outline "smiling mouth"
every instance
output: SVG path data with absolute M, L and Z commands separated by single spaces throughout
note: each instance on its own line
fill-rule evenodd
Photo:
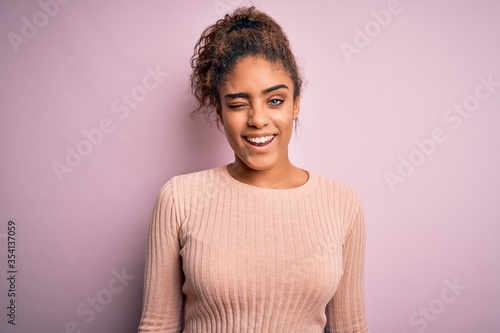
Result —
M 250 144 L 254 146 L 264 146 L 272 142 L 276 135 L 267 135 L 269 136 L 255 137 L 245 137 L 245 140 Z

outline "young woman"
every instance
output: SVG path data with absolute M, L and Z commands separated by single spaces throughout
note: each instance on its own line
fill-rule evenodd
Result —
M 294 166 L 288 158 L 288 145 L 300 107 L 301 78 L 287 38 L 279 25 L 268 15 L 251 7 L 238 9 L 206 29 L 197 43 L 192 61 L 191 85 L 199 104 L 199 112 L 212 112 L 222 127 L 235 156 L 233 163 L 210 170 L 174 177 L 163 186 L 156 202 L 149 231 L 143 309 L 139 332 L 184 332 L 191 333 L 220 332 L 313 333 L 332 332 L 343 333 L 368 333 L 365 317 L 363 274 L 365 243 L 365 233 L 362 208 L 358 197 L 351 189 L 339 183 Z

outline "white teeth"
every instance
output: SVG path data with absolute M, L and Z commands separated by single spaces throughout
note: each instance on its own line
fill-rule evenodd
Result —
M 268 136 L 262 137 L 246 137 L 246 140 L 250 142 L 259 144 L 262 143 L 266 143 L 272 140 L 275 137 L 272 135 Z

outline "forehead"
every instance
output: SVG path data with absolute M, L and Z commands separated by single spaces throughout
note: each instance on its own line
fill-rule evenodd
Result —
M 285 84 L 292 89 L 293 84 L 290 76 L 288 73 L 279 62 L 272 62 L 262 57 L 248 56 L 239 60 L 236 64 L 233 70 L 228 76 L 221 86 L 221 92 L 245 92 L 260 91 L 279 84 Z

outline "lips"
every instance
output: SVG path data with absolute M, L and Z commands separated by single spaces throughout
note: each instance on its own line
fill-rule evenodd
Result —
M 268 135 L 264 136 L 255 136 L 249 137 L 251 136 L 246 136 L 244 137 L 247 142 L 251 145 L 253 146 L 260 147 L 265 146 L 272 142 L 275 137 L 275 135 Z

